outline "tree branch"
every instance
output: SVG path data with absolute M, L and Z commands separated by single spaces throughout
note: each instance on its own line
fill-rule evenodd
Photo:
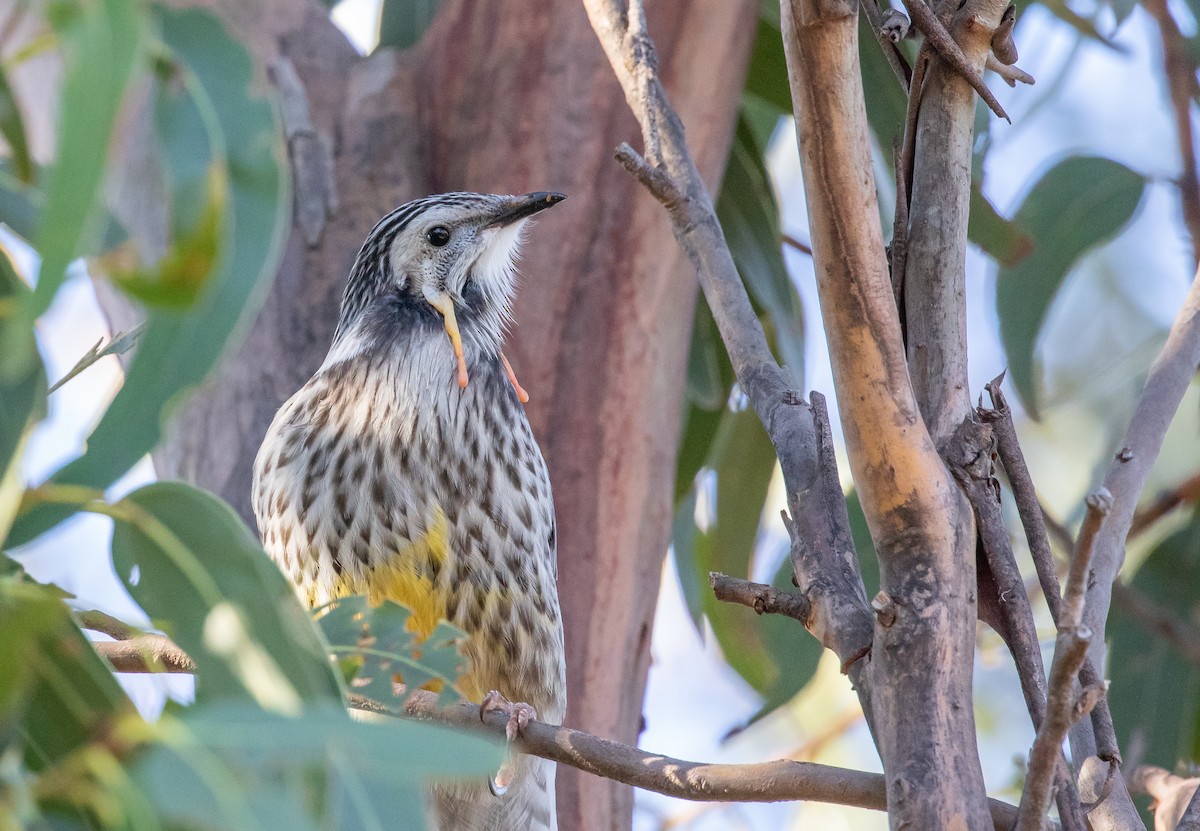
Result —
M 820 302 L 852 472 L 880 562 L 882 596 L 869 665 L 874 704 L 874 727 L 891 793 L 890 821 L 894 826 L 983 828 L 987 823 L 985 790 L 976 747 L 976 732 L 969 702 L 976 613 L 973 562 L 974 524 L 969 505 L 945 468 L 914 394 L 880 228 L 858 48 L 856 10 L 848 0 L 787 0 L 781 4 L 781 20 L 808 206 Z M 911 302 L 930 303 L 930 298 L 913 295 L 910 283 L 917 240 L 910 236 L 905 291 Z M 971 98 L 964 106 L 973 108 L 973 91 L 962 81 Z M 916 336 L 909 328 L 910 348 Z
M 1130 536 L 1137 535 L 1148 528 L 1181 505 L 1200 502 L 1200 473 L 1196 473 L 1178 485 L 1159 494 L 1153 502 L 1135 514 L 1129 532 Z
M 520 751 L 646 790 L 681 799 L 697 801 L 743 802 L 814 801 L 886 811 L 887 807 L 884 779 L 881 775 L 792 760 L 745 764 L 706 764 L 680 760 L 602 739 L 573 729 L 531 721 L 515 741 Z M 507 715 L 499 710 L 488 713 L 481 722 L 479 705 L 466 703 L 440 708 L 433 693 L 419 692 L 410 697 L 399 712 L 371 700 L 351 695 L 350 706 L 382 714 L 430 720 L 462 729 L 481 731 L 498 738 L 504 738 Z M 996 831 L 1010 828 L 1017 814 L 1014 806 L 991 799 L 988 806 Z
M 632 786 L 681 799 L 720 802 L 771 802 L 801 800 L 825 802 L 883 811 L 887 809 L 884 777 L 876 774 L 793 760 L 746 764 L 710 764 L 691 762 L 651 753 L 576 730 L 532 720 L 519 734 L 516 745 L 523 752 Z M 400 710 L 353 693 L 346 698 L 351 708 L 390 716 L 434 721 L 455 728 L 483 732 L 503 741 L 509 714 L 497 709 L 481 715 L 479 704 L 466 702 L 439 708 L 437 694 L 419 690 L 408 697 Z M 112 661 L 115 655 L 122 665 L 120 672 L 146 673 L 159 671 L 145 651 L 109 649 L 141 643 L 141 637 L 127 641 L 98 643 L 102 655 Z M 195 666 L 182 650 L 162 635 L 144 636 L 158 641 L 164 665 L 169 672 L 194 672 Z M 996 800 L 988 800 L 996 831 L 1007 831 L 1016 816 L 1016 807 Z
M 1177 776 L 1160 767 L 1144 765 L 1134 770 L 1129 778 L 1130 786 L 1135 792 L 1148 794 L 1154 799 L 1155 831 L 1200 831 L 1200 777 L 1185 778 Z
M 179 673 L 194 673 L 196 668 L 191 658 L 167 637 L 155 634 L 143 634 L 129 639 L 105 642 L 92 642 L 97 652 L 111 664 L 116 673 L 152 673 L 156 672 Z
M 1094 579 L 1087 591 L 1084 622 L 1094 633 L 1088 656 L 1095 667 L 1103 667 L 1105 656 L 1105 631 L 1113 587 L 1124 559 L 1125 542 L 1150 469 L 1160 450 L 1167 430 L 1200 361 L 1200 275 L 1198 271 L 1183 305 L 1172 326 L 1162 350 L 1150 370 L 1141 396 L 1119 451 L 1115 455 L 1104 481 L 1104 486 L 1113 497 L 1113 505 L 1109 517 L 1095 534 L 1092 567 Z M 1080 758 L 1095 753 L 1095 747 L 1080 744 L 1088 739 L 1075 730 L 1072 737 L 1074 756 Z
M 1183 217 L 1192 240 L 1194 262 L 1200 263 L 1200 178 L 1197 171 L 1197 162 L 1190 109 L 1193 98 L 1199 93 L 1196 76 L 1197 66 L 1187 43 L 1170 11 L 1166 0 L 1145 0 L 1144 8 L 1157 21 L 1163 47 L 1164 69 L 1176 125 L 1177 139 L 1182 161 L 1182 168 L 1178 185 L 1182 203 Z
M 999 631 L 1011 653 L 1034 728 L 1040 730 L 1047 719 L 1047 691 L 1044 667 L 1032 609 L 1001 513 L 999 485 L 995 478 L 992 460 L 995 443 L 992 430 L 974 412 L 963 422 L 944 454 L 974 509 L 982 547 L 995 588 L 994 601 L 998 607 Z M 1049 770 L 1064 828 L 1074 831 L 1085 831 L 1086 825 L 1078 794 L 1060 747 L 1056 746 Z M 1067 677 L 1066 694 L 1073 695 L 1075 674 Z M 984 605 L 983 584 L 981 580 L 980 606 Z M 1069 722 L 1062 729 L 1062 738 L 1066 735 Z M 1079 659 L 1087 652 L 1085 641 Z M 1035 815 L 1039 823 L 1044 811 Z M 1060 671 L 1065 672 L 1072 668 L 1068 665 Z
M 790 386 L 790 378 L 776 362 L 730 254 L 709 195 L 691 157 L 678 116 L 670 105 L 658 74 L 654 45 L 644 28 L 644 13 L 638 0 L 625 5 L 611 0 L 584 0 L 588 16 L 643 134 L 644 158 L 625 143 L 617 149 L 617 159 L 667 210 L 676 239 L 691 261 L 741 386 L 768 432 L 781 463 L 792 516 L 792 561 L 797 584 L 811 605 L 808 629 L 847 666 L 870 651 L 873 623 L 850 538 L 848 520 L 837 474 L 824 460 L 832 458 L 832 447 L 824 445 L 822 400 L 814 392 L 812 405 L 805 403 Z M 852 677 L 861 697 L 867 695 L 867 685 Z M 830 505 L 833 488 L 837 493 L 836 504 Z
M 1062 745 L 1072 724 L 1093 707 L 1104 690 L 1097 688 L 1087 688 L 1082 696 L 1076 696 L 1075 685 L 1079 670 L 1086 656 L 1092 633 L 1083 623 L 1083 609 L 1095 536 L 1111 508 L 1111 496 L 1102 488 L 1087 498 L 1088 512 L 1070 565 L 1055 651 L 1050 673 L 1046 718 L 1040 726 L 1031 749 L 1025 786 L 1022 794 L 1016 831 L 1039 831 L 1049 808 L 1053 786 L 1059 767 Z
M 981 409 L 980 415 L 992 428 L 1001 462 L 1007 474 L 1043 594 L 1055 625 L 1059 625 L 1062 618 L 1062 601 L 1055 563 L 1048 536 L 1048 529 L 1053 527 L 1067 549 L 1074 550 L 1074 542 L 1064 528 L 1051 522 L 1040 504 L 1032 478 L 1019 443 L 1011 412 L 1000 386 L 1003 378 L 1003 373 L 986 386 L 992 402 L 992 409 Z M 1097 752 L 1104 758 L 1120 758 L 1114 726 L 1106 697 L 1099 701 L 1091 714 L 1091 727 Z M 1080 670 L 1080 682 L 1088 689 L 1104 685 L 1101 675 L 1089 658 L 1085 660 Z
M 803 595 L 781 590 L 773 586 L 744 580 L 716 572 L 711 572 L 709 576 L 714 595 L 720 601 L 734 603 L 750 607 L 758 614 L 778 614 L 795 619 L 806 626 L 812 607 Z

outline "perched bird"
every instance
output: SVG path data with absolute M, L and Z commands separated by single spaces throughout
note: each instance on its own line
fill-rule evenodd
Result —
M 515 287 L 515 264 L 523 227 L 532 215 L 566 198 L 557 192 L 511 196 L 453 193 L 415 200 L 387 214 L 367 236 L 350 273 L 332 346 L 317 373 L 278 410 L 255 461 L 253 505 L 265 547 L 310 607 L 350 594 L 366 594 L 372 602 L 395 601 L 411 607 L 410 629 L 426 637 L 443 617 L 467 632 L 466 671 L 458 687 L 473 700 L 510 709 L 510 738 L 534 710 L 544 720 L 560 724 L 565 711 L 565 660 L 557 581 L 555 517 L 547 469 L 523 410 L 524 395 L 501 350 Z M 518 757 L 490 782 L 436 786 L 429 798 L 431 822 L 439 831 L 555 830 L 554 765 L 533 757 Z

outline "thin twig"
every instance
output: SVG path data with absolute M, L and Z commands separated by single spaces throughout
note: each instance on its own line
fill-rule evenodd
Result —
M 166 636 L 154 634 L 145 634 L 125 640 L 92 643 L 98 653 L 109 662 L 116 673 L 195 673 L 196 666 L 189 656 Z
M 1086 497 L 1087 511 L 1077 538 L 1068 573 L 1059 625 L 1060 629 L 1074 629 L 1082 625 L 1086 592 L 1089 584 L 1089 570 L 1094 554 L 1096 540 L 1105 521 L 1113 507 L 1113 497 L 1107 488 L 1101 487 Z
M 1157 458 L 1169 426 L 1200 363 L 1200 274 L 1198 270 L 1182 308 L 1174 321 L 1162 350 L 1150 370 L 1142 393 L 1119 451 L 1115 454 L 1103 484 L 1114 500 L 1110 515 L 1094 540 L 1095 553 L 1092 565 L 1094 580 L 1087 590 L 1085 621 L 1094 634 L 1089 656 L 1093 665 L 1103 667 L 1105 658 L 1104 637 L 1112 590 L 1124 559 L 1125 544 L 1138 502 L 1153 462 Z M 1121 813 L 1113 822 L 1125 821 L 1120 817 L 1131 816 L 1135 808 L 1123 798 L 1107 810 Z M 1084 757 L 1096 751 L 1081 744 L 1087 737 L 1072 736 L 1077 757 Z M 1093 812 L 1093 822 L 1101 819 Z
M 119 641 L 131 639 L 146 634 L 142 630 L 99 610 L 82 610 L 73 612 L 72 616 L 78 625 L 83 629 L 99 632 Z
M 1049 678 L 1046 717 L 1039 729 L 1031 749 L 1025 785 L 1022 794 L 1016 831 L 1039 831 L 1049 808 L 1063 743 L 1072 724 L 1082 716 L 1087 705 L 1093 706 L 1098 697 L 1097 688 L 1087 688 L 1084 698 L 1075 694 L 1076 679 L 1086 656 L 1092 633 L 1082 622 L 1084 602 L 1096 534 L 1111 508 L 1111 495 L 1102 488 L 1088 497 L 1088 512 L 1070 564 L 1058 635 Z
M 811 246 L 801 241 L 797 238 L 788 234 L 783 234 L 782 237 L 783 242 L 798 251 L 811 257 L 813 253 Z
M 945 25 L 923 0 L 903 0 L 912 23 L 924 36 L 927 44 L 970 84 L 995 114 L 1011 123 L 1011 120 L 992 92 L 988 88 L 977 70 L 969 61 L 958 44 L 950 34 Z
M 683 129 L 658 76 L 653 43 L 644 29 L 640 2 L 622 3 L 615 0 L 584 0 L 588 16 L 642 132 L 645 159 L 626 143 L 617 148 L 616 158 L 668 211 L 677 240 L 693 265 L 739 383 L 770 436 L 779 457 L 795 523 L 802 533 L 807 561 L 793 556 L 794 577 L 813 606 L 811 631 L 844 661 L 869 652 L 874 626 L 852 548 L 839 551 L 834 542 L 850 539 L 844 499 L 835 469 L 829 486 L 827 469 L 820 464 L 821 438 L 816 404 L 806 405 L 792 388 L 790 376 L 776 363 L 730 254 L 707 191 L 688 149 Z M 824 500 L 829 487 L 836 486 L 841 512 L 832 511 Z M 865 685 L 855 681 L 861 695 L 866 695 Z
M 1181 505 L 1200 502 L 1200 473 L 1197 473 L 1178 485 L 1159 494 L 1152 503 L 1136 513 L 1129 531 L 1130 536 L 1135 536 L 1148 528 Z
M 1062 616 L 1062 601 L 1055 563 L 1047 532 L 1053 532 L 1064 549 L 1073 551 L 1075 544 L 1068 530 L 1053 520 L 1041 505 L 1018 439 L 1011 411 L 1001 389 L 1003 373 L 986 386 L 992 402 L 992 409 L 981 409 L 980 414 L 992 427 L 1001 461 L 1009 480 L 1041 588 L 1053 621 L 1059 626 Z M 1103 698 L 1091 712 L 1091 723 L 1097 752 L 1105 759 L 1120 759 L 1115 730 L 1107 700 Z M 1091 660 L 1087 658 L 1080 670 L 1080 681 L 1086 687 L 1103 686 L 1103 680 Z
M 780 614 L 794 619 L 807 626 L 812 606 L 804 595 L 779 589 L 774 586 L 749 581 L 716 572 L 709 574 L 711 588 L 719 601 L 734 603 L 750 607 L 758 614 Z
M 1012 655 L 1028 710 L 1035 729 L 1040 729 L 1046 720 L 1048 707 L 1044 665 L 1031 606 L 1003 519 L 999 496 L 999 484 L 993 476 L 992 458 L 994 445 L 992 430 L 973 412 L 965 419 L 947 453 L 949 465 L 975 511 L 978 530 L 989 570 L 994 582 L 1002 636 Z M 1075 831 L 1085 831 L 1086 824 L 1079 796 L 1060 748 L 1050 770 L 1063 827 Z M 1067 693 L 1073 693 L 1073 675 L 1067 680 Z M 1061 729 L 1064 738 L 1069 724 Z M 1086 641 L 1080 649 L 1086 653 Z
M 818 801 L 884 811 L 888 808 L 883 775 L 785 759 L 755 764 L 710 764 L 689 762 L 645 751 L 568 728 L 531 720 L 515 741 L 521 751 L 628 785 L 682 799 L 697 801 L 740 802 Z M 399 710 L 356 694 L 346 696 L 351 708 L 392 716 L 430 720 L 461 729 L 481 731 L 503 740 L 509 715 L 499 709 L 481 715 L 479 704 L 465 703 L 439 708 L 437 694 L 419 691 L 411 695 Z M 146 635 L 123 641 L 94 644 L 119 672 L 195 672 L 193 661 L 164 635 Z M 1016 816 L 1016 807 L 996 800 L 988 800 L 996 831 L 1009 828 Z
M 1164 69 L 1175 119 L 1178 145 L 1181 153 L 1182 167 L 1179 184 L 1184 220 L 1192 240 L 1194 262 L 1200 263 L 1200 178 L 1198 174 L 1191 114 L 1191 102 L 1200 92 L 1196 76 L 1197 66 L 1188 43 L 1171 13 L 1166 0 L 1145 0 L 1143 6 L 1157 22 L 1163 47 Z

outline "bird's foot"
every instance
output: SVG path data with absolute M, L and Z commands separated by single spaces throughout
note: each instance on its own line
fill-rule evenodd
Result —
M 535 708 L 524 702 L 510 702 L 500 691 L 492 690 L 486 694 L 480 705 L 480 718 L 482 722 L 489 713 L 496 711 L 504 712 L 509 716 L 505 726 L 505 735 L 509 743 L 515 740 L 520 733 L 537 715 Z M 494 796 L 504 796 L 513 780 L 516 770 L 511 754 L 508 759 L 488 781 L 489 789 Z
M 537 715 L 535 708 L 524 702 L 511 702 L 499 691 L 491 690 L 484 698 L 480 705 L 480 714 L 481 722 L 490 712 L 498 711 L 507 713 L 509 717 L 505 729 L 507 739 L 510 743 L 515 740 L 522 730 L 532 721 L 536 719 Z

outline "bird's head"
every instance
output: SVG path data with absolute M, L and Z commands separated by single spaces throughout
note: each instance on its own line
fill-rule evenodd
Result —
M 498 351 L 510 318 L 510 307 L 515 287 L 515 263 L 523 227 L 532 215 L 565 199 L 561 193 L 538 192 L 519 196 L 455 193 L 420 198 L 392 211 L 377 223 L 359 252 L 347 284 L 332 350 L 347 349 L 350 341 L 358 348 L 374 345 L 401 327 L 424 326 L 439 318 L 458 357 L 460 385 L 465 386 L 467 377 L 462 345 L 464 339 L 488 351 Z

